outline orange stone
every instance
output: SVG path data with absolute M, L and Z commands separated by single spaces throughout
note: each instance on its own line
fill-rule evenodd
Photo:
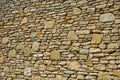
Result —
M 92 65 L 94 64 L 90 61 L 85 62 L 86 65 L 90 67 L 94 66 Z
M 37 32 L 37 35 L 42 35 L 42 32 Z
M 113 70 L 113 75 L 119 77 L 120 77 L 120 71 L 116 70 Z
M 65 16 L 67 17 L 64 19 L 69 20 L 72 18 L 70 16 Z

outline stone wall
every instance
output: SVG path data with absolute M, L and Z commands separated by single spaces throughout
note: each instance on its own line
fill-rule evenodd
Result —
M 3 0 L 4 4 L 1 4 L 0 11 L 0 80 L 120 80 L 120 0 L 5 0 L 6 2 Z

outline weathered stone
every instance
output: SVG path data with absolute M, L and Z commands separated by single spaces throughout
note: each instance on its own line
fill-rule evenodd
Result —
M 9 72 L 10 71 L 9 67 L 4 67 L 3 71 L 5 72 Z
M 50 59 L 56 60 L 60 60 L 61 56 L 60 58 L 60 52 L 58 50 L 55 50 L 51 51 L 50 55 Z
M 99 72 L 98 77 L 98 79 L 96 80 L 112 80 L 110 75 L 106 72 Z
M 48 29 L 49 28 L 53 28 L 55 23 L 55 21 L 44 21 L 44 28 Z
M 120 19 L 116 19 L 115 22 L 116 23 L 120 23 Z
M 7 44 L 9 41 L 9 37 L 6 37 L 2 38 L 2 44 Z
M 50 53 L 48 52 L 44 52 L 44 56 L 50 56 Z
M 102 51 L 98 48 L 90 48 L 90 52 L 100 52 Z
M 77 70 L 75 71 L 79 70 L 80 66 L 80 63 L 77 61 L 73 61 L 69 64 L 68 68 L 71 70 Z
M 26 47 L 21 51 L 23 51 L 25 56 L 29 56 L 31 52 L 31 51 L 30 47 Z
M 104 49 L 107 47 L 106 44 L 102 43 L 99 45 L 99 48 Z
M 42 65 L 39 65 L 39 70 L 46 70 L 46 66 L 44 64 L 40 64 Z
M 21 26 L 22 25 L 26 23 L 27 23 L 27 17 L 24 17 L 21 22 Z
M 114 21 L 115 20 L 115 16 L 111 13 L 108 13 L 100 15 L 100 22 L 105 22 Z
M 77 75 L 77 79 L 80 80 L 78 79 L 83 80 L 84 80 L 84 75 Z
M 120 71 L 116 70 L 113 70 L 113 75 L 119 77 L 120 77 Z
M 24 49 L 25 45 L 24 42 L 22 42 L 20 43 L 16 46 L 17 51 L 18 50 Z
M 84 63 L 89 67 L 92 67 L 93 65 L 94 64 L 90 61 L 88 61 Z
M 74 31 L 69 31 L 68 36 L 67 34 L 67 39 L 70 40 L 78 40 L 78 38 Z
M 41 80 L 41 77 L 40 76 L 32 75 L 32 80 Z
M 39 48 L 40 43 L 36 41 L 34 42 L 33 42 L 32 46 L 32 50 L 35 51 L 37 51 Z
M 90 34 L 90 30 L 78 30 L 80 31 L 76 31 L 76 34 L 80 35 L 81 34 Z
M 37 33 L 36 32 L 32 32 L 30 35 L 31 39 L 32 38 L 36 37 Z
M 72 18 L 70 16 L 66 16 L 65 19 L 66 20 L 70 20 Z
M 81 10 L 78 8 L 73 8 L 73 14 L 77 15 L 81 13 Z
M 99 65 L 95 65 L 95 69 L 100 70 L 105 70 L 106 69 L 105 65 L 101 64 L 97 64 Z
M 100 44 L 103 37 L 103 34 L 93 34 L 92 37 L 91 44 Z
M 28 67 L 24 69 L 24 75 L 27 76 L 31 76 L 32 75 L 31 71 L 31 67 Z
M 119 44 L 117 43 L 109 43 L 107 46 L 108 49 L 114 49 L 119 48 Z
M 4 56 L 0 56 L 0 64 L 4 63 L 5 59 L 4 61 Z
M 63 76 L 61 75 L 56 75 L 56 80 L 63 80 Z
M 8 53 L 8 57 L 16 57 L 16 50 L 12 49 L 14 50 L 10 50 Z

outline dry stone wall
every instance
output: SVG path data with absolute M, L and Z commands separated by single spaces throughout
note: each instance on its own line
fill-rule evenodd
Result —
M 120 80 L 120 0 L 2 0 L 0 6 L 0 80 Z

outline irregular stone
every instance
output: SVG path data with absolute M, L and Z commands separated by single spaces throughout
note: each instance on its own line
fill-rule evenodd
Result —
M 77 79 L 80 80 L 84 80 L 84 75 L 77 75 Z
M 78 38 L 74 31 L 69 31 L 68 36 L 67 34 L 67 39 L 70 40 L 78 40 Z
M 63 76 L 61 75 L 56 75 L 56 80 L 63 80 Z
M 80 31 L 76 31 L 76 34 L 80 35 L 81 34 L 90 34 L 90 30 L 78 30 Z
M 107 47 L 106 44 L 102 43 L 99 45 L 99 48 L 104 49 Z
M 9 41 L 9 37 L 6 37 L 2 38 L 2 44 L 7 44 Z
M 32 32 L 30 35 L 31 39 L 32 38 L 36 37 L 37 33 L 36 32 Z
M 29 56 L 31 52 L 31 51 L 30 47 L 25 47 L 23 50 L 25 56 Z
M 100 52 L 102 51 L 98 48 L 90 48 L 90 52 Z
M 42 65 L 39 65 L 39 70 L 44 70 L 42 71 L 46 70 L 46 66 L 44 64 L 40 64 Z
M 24 17 L 21 22 L 21 26 L 22 25 L 26 23 L 27 23 L 27 17 Z
M 4 67 L 3 71 L 5 72 L 9 72 L 10 71 L 9 67 Z
M 95 69 L 100 70 L 105 70 L 106 69 L 105 65 L 101 64 L 97 64 L 99 65 L 95 65 Z
M 89 23 L 89 21 L 80 21 L 80 25 L 85 25 Z
M 103 37 L 103 34 L 93 34 L 92 37 L 91 44 L 100 44 Z
M 110 75 L 106 72 L 99 72 L 98 75 L 98 79 L 96 80 L 112 80 Z
M 84 63 L 89 67 L 92 67 L 93 65 L 92 61 L 88 61 Z
M 4 56 L 0 56 L 0 64 L 4 63 L 5 59 L 4 61 Z
M 51 51 L 50 55 L 50 59 L 56 60 L 60 60 L 61 56 L 60 58 L 60 52 L 58 50 L 55 50 Z
M 77 15 L 81 13 L 81 10 L 78 8 L 73 8 L 73 14 Z
M 120 71 L 116 70 L 113 70 L 113 75 L 119 77 L 120 77 Z
M 116 19 L 115 22 L 116 23 L 120 23 L 120 19 Z
M 12 49 L 14 50 L 10 50 L 8 53 L 8 57 L 16 57 L 16 50 Z
M 41 77 L 40 76 L 32 75 L 32 80 L 41 80 Z
M 66 16 L 65 19 L 66 20 L 70 20 L 72 18 L 70 16 Z
M 79 70 L 80 66 L 80 63 L 77 61 L 73 61 L 69 64 L 68 68 L 71 70 L 77 70 L 75 71 Z
M 108 49 L 114 49 L 119 48 L 119 44 L 117 43 L 109 43 L 107 46 Z
M 40 43 L 36 41 L 34 42 L 33 42 L 32 46 L 32 50 L 35 51 L 37 51 L 39 48 Z
M 64 71 L 65 74 L 75 74 L 77 72 L 75 71 L 71 71 L 73 70 L 69 71 L 71 70 L 67 71 Z
M 111 13 L 108 13 L 100 15 L 100 19 L 99 17 L 100 22 L 105 22 L 114 21 L 115 20 L 115 16 Z
M 88 53 L 88 49 L 80 49 L 80 54 L 87 54 Z
M 55 23 L 55 21 L 44 21 L 44 28 L 48 29 L 49 28 L 53 28 Z
M 70 51 L 79 51 L 79 47 L 73 46 L 71 46 L 70 49 Z
M 28 67 L 24 69 L 24 75 L 27 76 L 31 76 L 32 75 L 31 71 L 31 67 Z
M 44 52 L 44 56 L 50 56 L 50 53 L 48 52 Z
M 17 51 L 18 50 L 24 49 L 25 45 L 24 42 L 22 42 L 20 43 L 16 46 Z

